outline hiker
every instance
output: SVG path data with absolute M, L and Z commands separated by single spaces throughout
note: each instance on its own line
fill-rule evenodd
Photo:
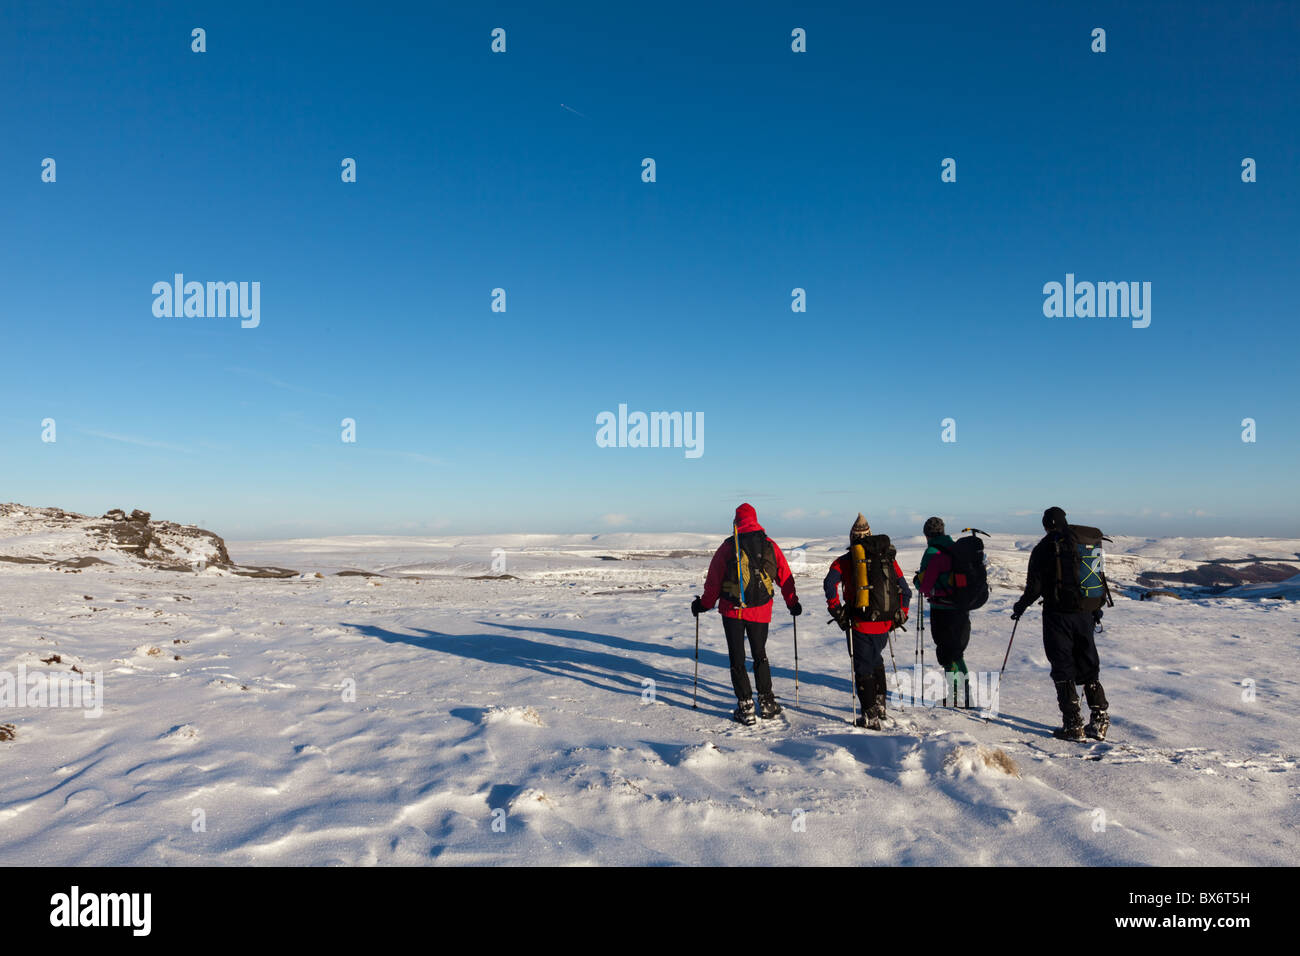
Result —
M 919 590 L 930 602 L 930 622 L 937 660 L 944 670 L 945 693 L 944 704 L 948 705 L 949 691 L 956 707 L 957 687 L 960 682 L 965 686 L 966 706 L 970 706 L 970 692 L 967 666 L 963 658 L 970 639 L 969 610 L 955 605 L 957 585 L 953 580 L 953 539 L 946 534 L 944 522 L 940 517 L 929 517 L 922 527 L 928 545 L 913 581 Z
M 895 550 L 886 535 L 873 535 L 867 520 L 860 512 L 850 531 L 849 550 L 833 561 L 823 583 L 829 611 L 846 635 L 857 694 L 863 713 L 854 723 L 858 726 L 880 731 L 885 716 L 886 682 L 883 653 L 891 630 L 907 621 L 911 592 L 901 569 L 895 559 Z
M 1103 600 L 1112 603 L 1102 567 L 1101 533 L 1098 529 L 1068 524 L 1063 509 L 1054 506 L 1045 511 L 1041 522 L 1047 534 L 1031 551 L 1024 592 L 1011 611 L 1015 621 L 1041 596 L 1043 600 L 1043 642 L 1064 725 L 1053 734 L 1066 740 L 1082 740 L 1085 736 L 1104 741 L 1109 725 L 1108 702 L 1099 679 L 1099 659 L 1093 629 L 1101 621 Z M 1089 724 L 1083 726 L 1076 685 L 1082 685 L 1090 711 Z
M 710 563 L 703 594 L 692 601 L 691 612 L 697 616 L 718 604 L 728 648 L 731 680 L 738 703 L 733 719 L 748 726 L 757 723 L 751 685 L 746 669 L 745 639 L 748 635 L 761 716 L 765 719 L 776 718 L 783 711 L 774 696 L 768 660 L 765 651 L 775 591 L 778 586 L 791 615 L 798 616 L 802 611 L 791 570 L 783 553 L 758 522 L 754 507 L 744 502 L 736 509 L 732 535 L 719 546 Z

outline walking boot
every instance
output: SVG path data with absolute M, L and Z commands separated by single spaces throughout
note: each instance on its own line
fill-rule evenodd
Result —
M 1087 737 L 1100 741 L 1105 740 L 1110 722 L 1108 714 L 1108 703 L 1102 686 L 1099 681 L 1095 680 L 1084 685 L 1085 694 L 1090 711 L 1090 719 L 1084 730 Z
M 752 726 L 756 724 L 758 719 L 755 713 L 755 709 L 753 699 L 739 699 L 737 707 L 733 714 L 733 719 L 738 722 L 747 726 Z
M 1063 718 L 1063 726 L 1053 731 L 1053 735 L 1061 739 L 1079 741 L 1084 739 L 1084 729 L 1075 685 L 1072 681 L 1056 682 L 1057 699 Z

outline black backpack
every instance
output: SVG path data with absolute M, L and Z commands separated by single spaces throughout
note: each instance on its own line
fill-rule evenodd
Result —
M 774 546 L 763 530 L 733 534 L 733 553 L 729 558 L 720 593 L 733 604 L 742 607 L 760 606 L 771 602 L 775 593 L 774 583 L 777 573 L 777 567 Z
M 1065 611 L 1097 611 L 1105 605 L 1114 606 L 1104 571 L 1104 554 L 1102 542 L 1111 540 L 1094 527 L 1070 524 L 1065 533 L 1057 533 L 1054 545 L 1054 596 L 1057 609 Z
M 867 622 L 894 621 L 900 605 L 898 584 L 894 574 L 895 550 L 887 535 L 873 535 L 852 543 L 848 553 L 849 563 L 848 586 L 845 590 L 853 620 Z
M 984 548 L 978 529 L 968 528 L 973 533 L 956 540 L 952 546 L 935 545 L 937 550 L 949 556 L 952 566 L 950 574 L 951 586 L 950 593 L 943 597 L 943 602 L 956 609 L 969 611 L 983 607 L 990 594 L 985 563 Z

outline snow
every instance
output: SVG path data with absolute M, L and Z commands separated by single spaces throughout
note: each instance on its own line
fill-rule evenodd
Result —
M 1300 541 L 1116 539 L 1106 565 L 1118 592 L 1098 639 L 1113 722 L 1108 743 L 1069 744 L 1049 736 L 1059 719 L 1033 610 L 1021 621 L 994 716 L 891 703 L 893 720 L 881 734 L 851 728 L 847 652 L 820 609 L 821 579 L 841 540 L 783 540 L 807 612 L 799 621 L 800 704 L 795 706 L 791 618 L 778 611 L 768 649 L 787 719 L 744 729 L 726 719 L 734 705 L 717 614 L 700 618 L 699 709 L 691 709 L 695 630 L 689 609 L 720 536 L 616 534 L 410 537 L 363 536 L 229 544 L 236 563 L 296 569 L 295 578 L 252 579 L 212 566 L 196 574 L 149 567 L 113 551 L 94 552 L 111 563 L 75 568 L 0 562 L 0 673 L 82 673 L 102 684 L 104 714 L 92 718 L 73 708 L 0 707 L 0 724 L 14 724 L 14 739 L 0 741 L 0 864 L 835 864 L 1280 865 L 1300 860 L 1295 741 L 1300 738 L 1294 660 L 1300 625 L 1300 579 L 1185 600 L 1137 600 L 1126 595 L 1141 571 L 1193 568 L 1205 559 L 1294 556 Z M 997 672 L 1012 628 L 1009 616 L 1034 538 L 996 534 L 988 544 L 993 596 L 973 617 L 970 668 Z M 42 523 L 37 512 L 0 517 L 0 554 L 69 561 L 87 554 L 84 537 Z M 899 540 L 900 563 L 911 576 L 922 552 L 920 538 Z M 914 630 L 894 634 L 898 667 L 912 668 Z M 337 576 L 339 570 L 378 572 L 378 577 Z

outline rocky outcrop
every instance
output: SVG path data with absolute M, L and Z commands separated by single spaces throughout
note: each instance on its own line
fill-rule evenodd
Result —
M 224 540 L 213 532 L 196 526 L 153 520 L 150 512 L 134 508 L 129 514 L 122 508 L 110 509 L 98 518 L 52 508 L 36 508 L 12 504 L 0 504 L 0 537 L 12 537 L 23 546 L 0 556 L 0 561 L 15 564 L 49 564 L 61 570 L 76 571 L 99 563 L 118 564 L 113 554 L 125 556 L 130 562 L 159 569 L 191 572 L 211 568 L 263 576 L 261 568 L 242 569 L 232 561 Z

